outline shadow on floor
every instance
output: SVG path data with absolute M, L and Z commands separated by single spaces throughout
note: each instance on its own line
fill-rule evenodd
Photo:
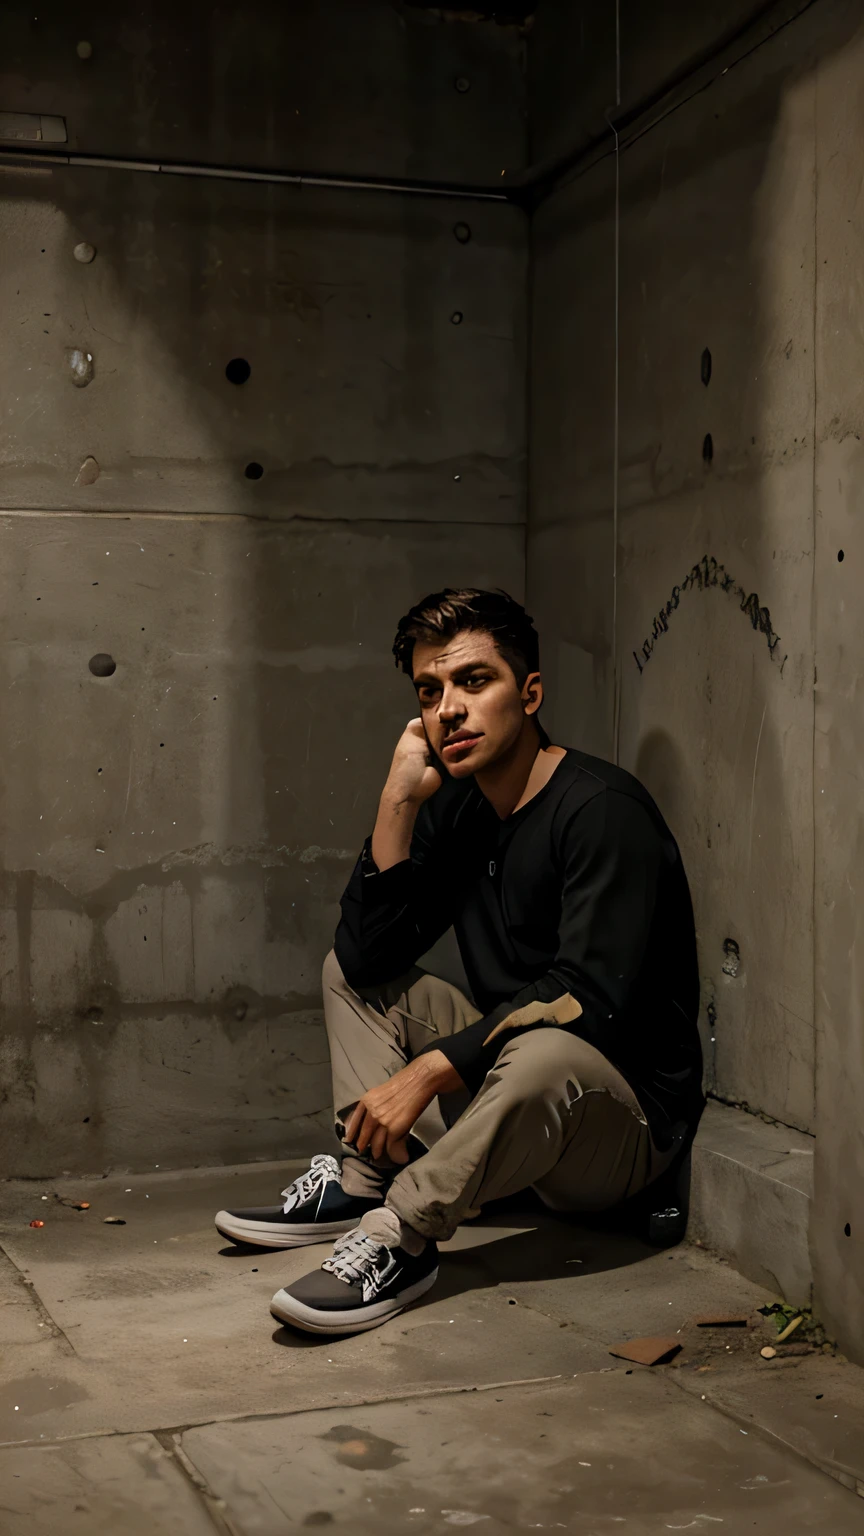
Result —
M 487 1207 L 480 1218 L 463 1226 L 450 1245 L 442 1247 L 438 1280 L 432 1289 L 411 1310 L 412 1314 L 422 1313 L 426 1306 L 472 1292 L 508 1287 L 522 1282 L 558 1280 L 623 1269 L 648 1258 L 657 1251 L 627 1234 L 590 1229 L 565 1215 L 553 1215 L 540 1204 L 521 1199 L 517 1202 L 496 1202 L 495 1207 Z M 283 1347 L 306 1349 L 333 1342 L 332 1337 L 315 1337 L 279 1326 L 271 1337 Z

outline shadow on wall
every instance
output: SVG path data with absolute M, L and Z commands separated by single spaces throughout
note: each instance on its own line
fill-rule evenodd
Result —
M 616 751 L 611 656 L 617 653 L 620 691 L 620 758 L 652 791 L 680 843 L 694 894 L 705 1000 L 712 1005 L 709 1075 L 719 1094 L 806 1130 L 813 1128 L 815 1061 L 813 1001 L 813 612 L 815 400 L 814 369 L 816 71 L 858 28 L 856 7 L 815 6 L 623 149 L 620 162 L 619 451 L 617 598 L 613 595 L 613 424 L 616 318 L 614 286 L 615 180 L 612 155 L 545 202 L 535 216 L 533 456 L 528 589 L 566 706 L 555 719 L 558 735 L 611 756 Z M 722 969 L 730 940 L 746 960 L 734 978 Z M 637 68 L 622 29 L 623 79 Z
M 329 1073 L 320 1017 L 319 965 L 331 942 L 338 901 L 411 699 L 388 654 L 396 619 L 423 591 L 454 580 L 522 589 L 520 219 L 510 208 L 479 214 L 467 247 L 452 231 L 464 208 L 414 206 L 112 173 L 59 170 L 3 177 L 13 233 L 9 332 L 17 341 L 8 455 L 5 584 L 8 667 L 3 1003 L 4 1167 L 24 1175 L 279 1156 L 318 1147 L 329 1128 Z M 70 353 L 90 354 L 92 378 L 77 388 Z M 74 259 L 81 240 L 96 248 L 93 261 Z M 98 652 L 114 658 L 108 671 L 87 665 Z M 466 323 L 450 323 L 458 300 Z

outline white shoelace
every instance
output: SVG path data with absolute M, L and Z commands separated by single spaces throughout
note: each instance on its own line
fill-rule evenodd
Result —
M 326 1153 L 313 1156 L 310 1168 L 307 1172 L 300 1176 L 286 1189 L 281 1192 L 284 1200 L 283 1212 L 287 1214 L 291 1210 L 309 1199 L 329 1182 L 340 1179 L 340 1168 L 335 1158 Z
M 336 1240 L 332 1256 L 323 1262 L 322 1268 L 348 1284 L 361 1282 L 364 1303 L 372 1302 L 390 1280 L 394 1280 L 401 1271 L 392 1252 L 379 1241 L 368 1236 L 360 1227 Z
M 378 1255 L 382 1250 L 382 1243 L 368 1236 L 360 1227 L 344 1235 L 335 1241 L 333 1254 L 321 1264 L 323 1269 L 332 1273 L 340 1279 L 349 1283 L 365 1279 L 372 1268 L 377 1268 Z

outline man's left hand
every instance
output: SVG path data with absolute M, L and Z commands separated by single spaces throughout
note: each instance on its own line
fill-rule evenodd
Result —
M 455 1091 L 464 1087 L 462 1079 L 441 1051 L 436 1050 L 418 1056 L 382 1085 L 367 1092 L 356 1105 L 346 1123 L 345 1138 L 360 1153 L 368 1153 L 373 1161 L 381 1161 L 385 1155 L 394 1163 L 408 1163 L 407 1137 L 418 1118 L 438 1094 Z

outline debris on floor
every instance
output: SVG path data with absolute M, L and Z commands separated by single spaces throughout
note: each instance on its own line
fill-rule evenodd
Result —
M 648 1337 L 627 1341 L 610 1347 L 609 1353 L 615 1357 L 628 1360 L 647 1366 L 651 1366 L 671 1360 L 681 1349 L 681 1342 L 676 1338 Z
M 694 1317 L 695 1326 L 702 1328 L 711 1327 L 734 1327 L 747 1328 L 749 1324 L 749 1317 L 744 1314 L 730 1314 L 715 1312 Z

